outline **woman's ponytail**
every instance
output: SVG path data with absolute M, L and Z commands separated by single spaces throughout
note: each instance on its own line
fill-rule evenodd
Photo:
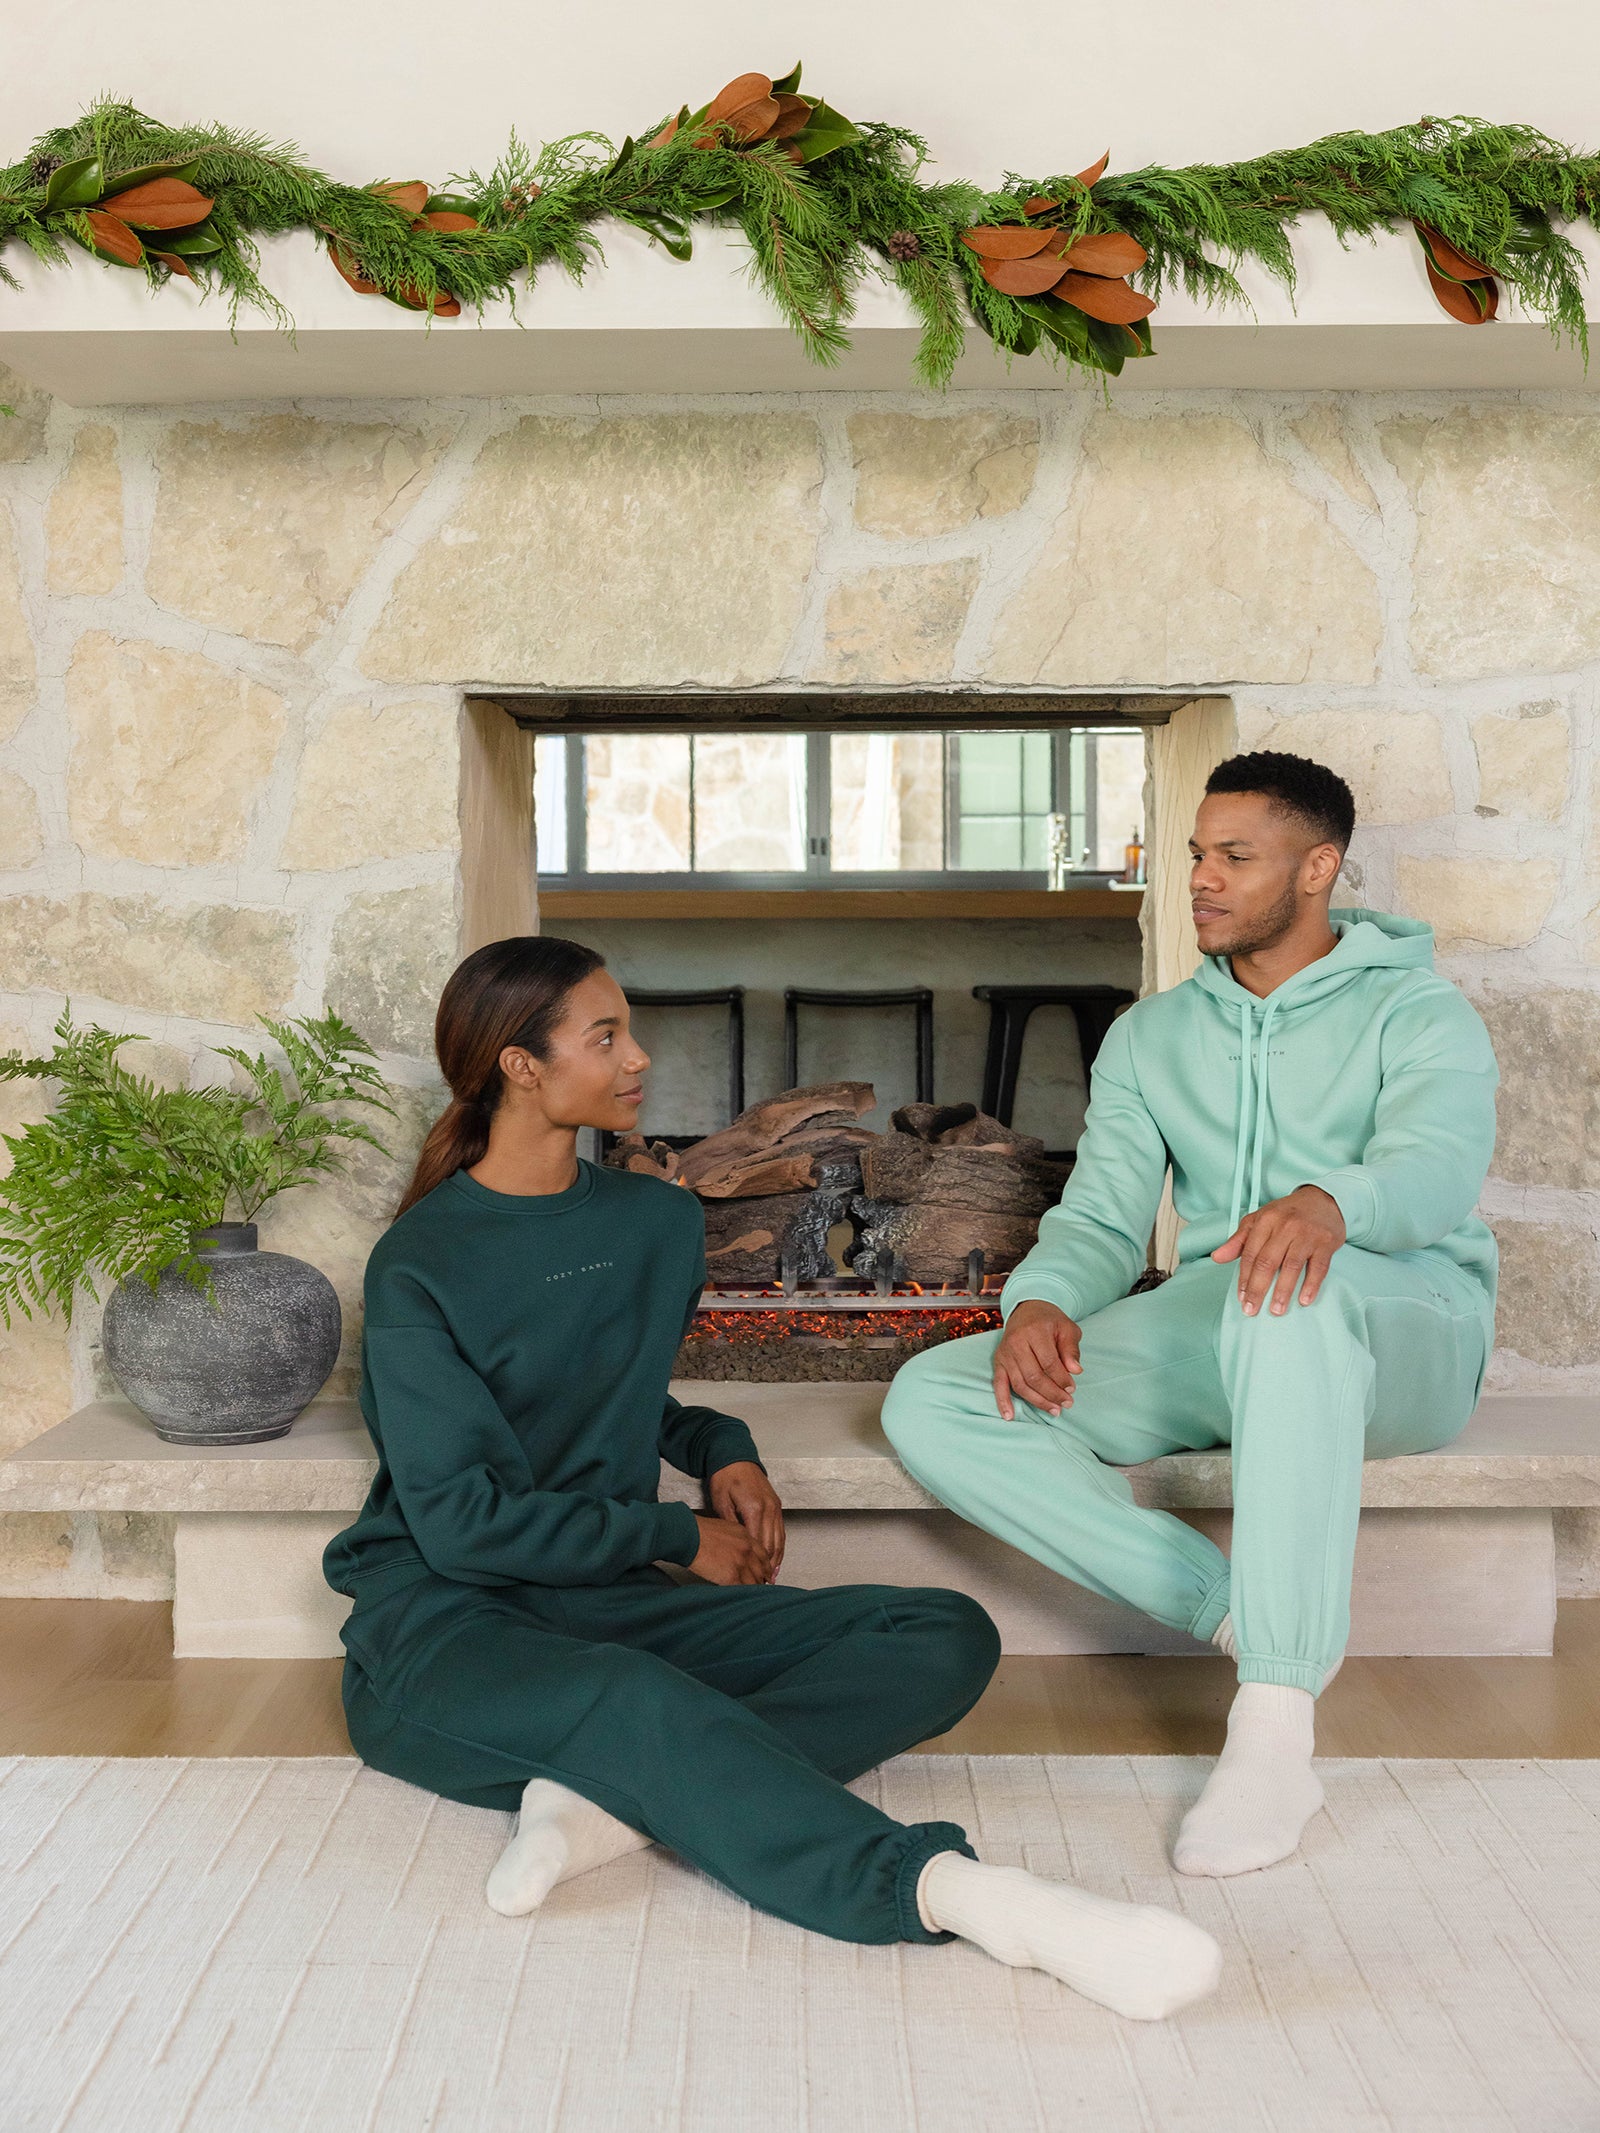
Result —
M 522 936 L 488 944 L 463 961 L 445 984 L 435 1022 L 435 1050 L 452 1099 L 426 1136 L 408 1187 L 396 1210 L 396 1218 L 458 1170 L 475 1166 L 487 1152 L 492 1118 L 505 1088 L 498 1057 L 509 1045 L 543 1058 L 572 988 L 604 964 L 595 950 L 555 936 Z

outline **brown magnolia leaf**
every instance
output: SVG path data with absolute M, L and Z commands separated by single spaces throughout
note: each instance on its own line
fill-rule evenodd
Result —
M 152 254 L 175 273 L 192 281 L 196 279 L 188 263 L 179 255 L 169 252 L 157 251 Z
M 786 140 L 778 143 L 787 158 L 796 165 L 803 165 L 805 161 L 805 152 L 795 141 Z
M 969 229 L 962 234 L 961 243 L 984 259 L 1015 260 L 1031 257 L 1043 251 L 1059 233 L 1046 228 L 1029 228 L 1018 226 L 1000 226 Z
M 1443 275 L 1454 280 L 1465 282 L 1491 277 L 1493 270 L 1487 265 L 1463 253 L 1431 227 L 1420 222 L 1414 224 L 1427 253 Z
M 1032 215 L 1049 211 L 1059 207 L 1059 202 L 1047 196 L 1035 194 L 1023 202 L 1022 210 L 1025 214 Z
M 1496 313 L 1498 302 L 1498 285 L 1492 280 L 1457 281 L 1440 273 L 1429 258 L 1425 260 L 1428 279 L 1436 299 L 1449 316 L 1461 323 L 1475 325 L 1492 320 Z
M 781 142 L 801 130 L 809 120 L 812 108 L 810 100 L 799 95 L 786 93 L 777 96 L 778 118 L 769 130 L 769 137 Z
M 434 316 L 442 318 L 452 318 L 460 316 L 462 308 L 458 299 L 447 292 L 441 291 L 435 299 L 433 306 Z
M 1074 270 L 1114 278 L 1124 278 L 1146 262 L 1148 254 L 1135 240 L 1120 231 L 1084 235 L 1078 238 L 1064 254 L 1064 263 Z
M 375 195 L 412 216 L 420 215 L 424 210 L 432 189 L 423 181 L 383 181 L 366 188 Z
M 184 180 L 164 176 L 127 189 L 101 202 L 101 209 L 133 228 L 157 230 L 184 229 L 202 221 L 212 208 L 213 201 Z
M 144 248 L 140 239 L 130 227 L 119 218 L 101 210 L 90 210 L 86 217 L 95 250 L 125 265 L 138 266 L 144 258 Z
M 1055 295 L 1092 318 L 1117 325 L 1131 325 L 1135 320 L 1148 316 L 1156 307 L 1153 299 L 1134 290 L 1124 282 L 1068 270 L 1053 287 Z
M 1091 188 L 1104 173 L 1109 161 L 1109 148 L 1095 163 L 1075 175 L 1079 183 Z
M 475 217 L 453 210 L 434 210 L 423 214 L 414 226 L 431 228 L 438 231 L 447 233 L 477 229 L 480 225 Z
M 363 294 L 382 294 L 380 284 L 360 272 L 352 255 L 341 245 L 336 244 L 330 247 L 330 257 L 336 269 L 354 291 Z
M 773 93 L 772 79 L 766 75 L 752 72 L 740 76 L 726 84 L 706 109 L 705 118 L 710 123 L 723 122 L 756 100 L 771 100 Z
M 653 136 L 643 144 L 644 149 L 649 150 L 668 144 L 676 135 L 680 122 L 678 117 L 674 116 Z
M 741 141 L 753 142 L 763 138 L 779 116 L 779 105 L 775 98 L 769 95 L 750 101 L 729 114 L 724 122 Z
M 1053 254 L 1043 253 L 1033 258 L 984 260 L 982 266 L 983 277 L 991 286 L 1008 295 L 1023 297 L 1041 295 L 1053 288 L 1061 278 L 1061 260 Z

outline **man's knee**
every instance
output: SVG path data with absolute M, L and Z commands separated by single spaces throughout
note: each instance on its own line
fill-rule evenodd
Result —
M 896 1450 L 908 1458 L 931 1447 L 953 1419 L 970 1404 L 973 1386 L 988 1387 L 992 1381 L 993 1335 L 977 1335 L 935 1345 L 906 1360 L 887 1389 L 881 1413 L 881 1426 Z

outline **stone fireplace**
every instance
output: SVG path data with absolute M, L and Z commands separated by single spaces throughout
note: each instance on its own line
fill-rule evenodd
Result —
M 1600 1389 L 1600 1260 L 1592 1118 L 1600 1028 L 1600 868 L 1592 796 L 1600 616 L 1600 422 L 1584 394 L 1145 392 L 1103 402 L 1083 390 L 863 393 L 75 409 L 6 378 L 0 440 L 0 1019 L 6 1044 L 42 1049 L 61 1009 L 145 1036 L 145 1069 L 169 1080 L 221 1078 L 216 1046 L 250 1040 L 256 1017 L 338 1007 L 379 1046 L 400 1107 L 392 1163 L 366 1156 L 347 1180 L 286 1196 L 263 1217 L 263 1240 L 315 1260 L 340 1288 L 348 1335 L 334 1390 L 352 1383 L 362 1267 L 439 1097 L 429 1032 L 439 985 L 465 948 L 537 922 L 581 934 L 579 915 L 539 910 L 529 857 L 532 733 L 512 713 L 532 695 L 654 692 L 783 702 L 805 693 L 1160 702 L 1150 729 L 1150 876 L 1136 954 L 1147 987 L 1186 973 L 1180 849 L 1206 768 L 1236 743 L 1315 753 L 1352 780 L 1362 819 L 1347 871 L 1351 898 L 1429 919 L 1442 960 L 1489 1019 L 1506 1080 L 1496 1170 L 1484 1202 L 1505 1258 L 1495 1387 Z M 0 1591 L 155 1595 L 170 1588 L 170 1521 L 159 1513 L 13 1513 L 0 1524 Z M 69 1335 L 54 1321 L 18 1322 L 0 1343 L 5 1447 L 15 1449 L 104 1388 L 95 1312 L 87 1305 Z M 1132 968 L 1135 932 L 1126 920 L 1072 920 L 1085 971 Z M 668 941 L 594 913 L 584 920 L 627 980 Z M 1595 1514 L 1558 1512 L 1566 1590 L 1595 1578 Z M 41 1100 L 23 1084 L 0 1090 L 8 1128 Z

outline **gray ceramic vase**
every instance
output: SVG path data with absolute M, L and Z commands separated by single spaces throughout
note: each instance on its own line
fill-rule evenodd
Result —
M 319 1270 L 295 1257 L 258 1249 L 254 1223 L 220 1223 L 195 1232 L 194 1249 L 211 1271 L 215 1300 L 168 1265 L 154 1290 L 140 1277 L 119 1285 L 106 1304 L 102 1335 L 105 1357 L 120 1387 L 168 1442 L 194 1445 L 233 1445 L 281 1437 L 326 1381 L 339 1352 L 342 1314 L 334 1286 Z

